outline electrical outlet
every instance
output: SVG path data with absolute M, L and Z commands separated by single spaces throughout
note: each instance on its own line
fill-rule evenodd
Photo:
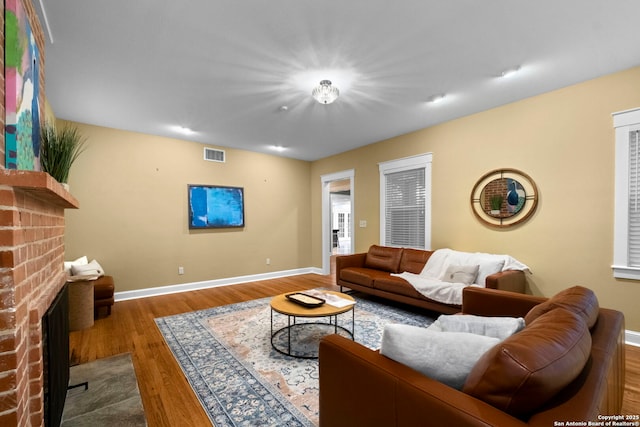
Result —
M 270 258 L 266 258 L 266 265 L 270 265 L 271 263 L 271 262 Z
M 178 268 L 178 273 L 179 275 L 183 275 L 184 273 L 184 267 L 180 266 Z
M 368 227 L 367 226 L 367 221 L 365 220 L 360 220 L 359 223 L 359 227 L 364 228 Z

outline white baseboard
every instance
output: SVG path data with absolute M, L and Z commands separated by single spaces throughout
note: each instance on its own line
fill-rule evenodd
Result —
M 179 284 L 156 287 L 130 291 L 116 292 L 114 295 L 115 301 L 121 301 L 169 294 L 204 289 L 230 285 L 272 279 L 312 273 L 313 274 L 322 274 L 321 268 L 309 267 L 307 268 L 297 269 L 243 276 L 188 283 Z
M 633 331 L 629 330 L 625 330 L 625 342 L 626 344 L 640 347 L 640 332 Z

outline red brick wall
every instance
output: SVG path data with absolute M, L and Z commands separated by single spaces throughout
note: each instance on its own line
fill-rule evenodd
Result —
M 16 174 L 5 173 L 5 150 L 4 127 L 5 122 L 4 39 L 4 2 L 0 2 L 0 62 L 0 121 L 3 127 L 0 136 L 0 426 L 43 426 L 43 375 L 41 318 L 63 285 L 65 279 L 63 270 L 64 250 L 64 209 L 78 203 L 46 174 L 35 172 L 25 178 L 20 176 L 16 185 Z M 30 19 L 31 27 L 40 52 L 40 118 L 44 122 L 45 79 L 45 54 L 44 35 L 31 0 L 23 0 L 23 5 Z M 38 188 L 32 188 L 35 180 Z
M 63 269 L 64 253 L 64 209 L 33 197 L 30 193 L 8 186 L 0 186 L 0 285 L 0 425 L 38 426 L 43 425 L 43 410 L 42 339 L 41 318 L 65 282 Z

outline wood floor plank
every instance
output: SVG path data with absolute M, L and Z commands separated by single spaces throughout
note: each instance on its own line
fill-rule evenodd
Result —
M 209 419 L 187 381 L 156 325 L 154 319 L 161 317 L 276 295 L 280 293 L 320 287 L 330 287 L 335 289 L 333 275 L 324 276 L 313 274 L 306 274 L 297 276 L 187 292 L 118 302 L 114 305 L 111 316 L 102 315 L 91 328 L 70 333 L 70 352 L 72 364 L 84 363 L 126 352 L 131 354 L 149 427 L 180 426 L 192 426 L 197 427 L 211 425 Z M 623 414 L 640 414 L 640 348 L 627 346 L 626 388 L 623 406 Z

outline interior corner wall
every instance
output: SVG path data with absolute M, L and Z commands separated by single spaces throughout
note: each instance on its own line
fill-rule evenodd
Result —
M 202 160 L 204 144 L 82 124 L 75 124 L 87 141 L 87 147 L 70 171 L 70 192 L 80 201 L 80 209 L 66 212 L 67 231 L 65 237 L 67 260 L 85 255 L 98 260 L 107 273 L 114 276 L 117 292 L 275 272 L 311 267 L 310 248 L 310 223 L 311 219 L 309 187 L 310 162 L 226 148 L 226 164 Z M 243 187 L 245 192 L 245 210 L 246 226 L 242 228 L 192 230 L 188 229 L 187 184 L 207 184 Z M 178 267 L 184 267 L 184 275 L 178 275 Z
M 354 224 L 366 219 L 367 228 L 355 228 L 355 252 L 366 251 L 369 245 L 379 243 L 379 180 L 378 163 L 428 152 L 433 153 L 432 186 L 432 248 L 449 247 L 460 250 L 510 254 L 530 266 L 533 273 L 527 277 L 529 292 L 537 295 L 550 296 L 565 288 L 575 285 L 583 285 L 595 291 L 602 306 L 624 311 L 627 329 L 640 331 L 640 312 L 636 309 L 640 296 L 640 282 L 613 279 L 614 152 L 615 144 L 612 113 L 640 106 L 640 67 L 602 77 L 397 137 L 314 162 L 312 166 L 312 256 L 315 264 L 321 263 L 321 175 L 354 168 Z M 530 175 L 537 185 L 540 197 L 537 212 L 526 222 L 511 228 L 495 229 L 481 224 L 474 216 L 470 203 L 471 191 L 478 179 L 487 172 L 500 168 L 516 168 Z

